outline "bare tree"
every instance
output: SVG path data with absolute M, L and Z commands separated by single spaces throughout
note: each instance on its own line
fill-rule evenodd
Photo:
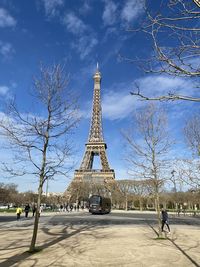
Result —
M 141 211 L 143 208 L 143 202 L 148 193 L 148 188 L 147 184 L 148 182 L 147 180 L 143 181 L 145 180 L 125 179 L 123 180 L 117 180 L 118 185 L 121 192 L 121 197 L 123 194 L 123 199 L 125 203 L 125 209 L 128 210 L 128 204 L 131 198 L 137 199 L 139 202 L 139 206 Z
M 199 114 L 195 114 L 194 116 L 187 121 L 185 126 L 184 128 L 184 132 L 186 139 L 187 143 L 191 149 L 194 153 L 194 155 L 200 155 L 200 116 Z
M 195 190 L 199 190 L 200 186 L 200 163 L 199 159 L 186 159 L 182 160 L 179 160 L 177 171 L 180 182 L 181 181 L 185 184 L 191 188 Z
M 67 87 L 68 80 L 64 72 L 64 68 L 58 64 L 51 67 L 46 67 L 42 66 L 40 70 L 40 76 L 34 79 L 34 103 L 38 109 L 37 114 L 25 113 L 20 112 L 16 105 L 12 103 L 9 107 L 9 111 L 7 115 L 1 119 L 0 124 L 1 133 L 9 142 L 10 148 L 12 148 L 13 160 L 10 166 L 4 163 L 4 170 L 11 175 L 34 175 L 38 180 L 38 189 L 37 210 L 35 218 L 33 234 L 30 246 L 30 252 L 35 251 L 35 247 L 37 235 L 39 219 L 39 211 L 44 182 L 48 179 L 52 179 L 56 175 L 66 175 L 69 170 L 68 160 L 71 155 L 72 148 L 69 142 L 72 131 L 77 124 L 78 120 L 77 105 L 77 99 Z
M 187 121 L 184 128 L 184 133 L 186 141 L 188 145 L 192 152 L 192 158 L 183 160 L 180 162 L 179 160 L 179 167 L 180 165 L 179 171 L 179 175 L 181 179 L 182 180 L 191 187 L 195 189 L 199 189 L 200 187 L 200 164 L 199 160 L 200 152 L 200 118 L 199 114 L 195 114 L 188 120 Z
M 123 197 L 125 204 L 125 209 L 128 210 L 128 205 L 129 197 L 132 191 L 133 185 L 133 181 L 128 179 L 123 179 L 125 180 L 117 180 L 117 182 L 119 186 L 120 190 L 123 195 Z
M 17 189 L 17 185 L 15 184 L 8 184 L 0 183 L 0 203 L 5 204 L 9 204 L 14 202 L 15 201 L 15 197 L 18 193 Z
M 199 88 L 200 66 L 199 62 L 200 54 L 200 28 L 199 24 L 200 14 L 200 9 L 193 1 L 187 0 L 169 0 L 167 1 L 160 1 L 161 5 L 158 10 L 155 10 L 151 4 L 151 1 L 146 1 L 145 12 L 145 20 L 140 29 L 128 29 L 132 32 L 142 31 L 150 37 L 154 51 L 148 59 L 140 60 L 139 61 L 142 68 L 146 73 L 154 73 L 165 74 L 193 79 L 194 88 L 196 88 L 196 95 L 181 95 L 174 91 L 172 87 L 167 95 L 161 95 L 157 97 L 147 96 L 142 93 L 140 87 L 130 94 L 138 96 L 145 100 L 183 100 L 200 102 L 200 98 L 198 94 Z M 136 62 L 132 59 L 126 59 L 132 62 Z
M 146 197 L 147 197 L 149 193 L 148 191 L 149 185 L 149 181 L 151 184 L 151 181 L 145 180 L 135 180 L 137 181 L 133 181 L 133 185 L 132 190 L 133 192 L 137 197 L 139 201 L 139 204 L 140 210 L 143 210 L 144 201 Z
M 135 120 L 134 127 L 128 132 L 124 132 L 123 135 L 127 143 L 127 160 L 129 164 L 132 169 L 132 175 L 138 179 L 147 179 L 151 189 L 151 194 L 153 195 L 157 212 L 157 216 L 159 232 L 159 236 L 162 235 L 161 231 L 160 208 L 160 193 L 163 185 L 166 178 L 166 157 L 171 145 L 167 129 L 167 118 L 163 111 L 153 105 L 148 105 L 144 110 L 140 110 L 135 116 Z M 165 171 L 165 174 L 162 172 Z

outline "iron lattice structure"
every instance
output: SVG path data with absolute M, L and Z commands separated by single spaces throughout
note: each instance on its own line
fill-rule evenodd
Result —
M 86 143 L 86 150 L 80 168 L 81 171 L 85 171 L 92 170 L 93 164 L 94 156 L 99 156 L 101 161 L 102 171 L 110 171 L 110 170 L 106 154 L 106 148 L 107 148 L 106 144 L 103 139 L 102 120 L 101 98 L 100 95 L 101 75 L 98 69 L 97 70 L 93 77 L 94 81 L 93 105 L 91 122 L 88 143 Z
M 89 134 L 88 141 L 85 145 L 85 151 L 84 156 L 79 169 L 75 170 L 74 178 L 65 193 L 68 197 L 76 194 L 76 201 L 83 194 L 83 190 L 85 194 L 110 193 L 114 190 L 118 189 L 118 186 L 115 180 L 115 173 L 113 169 L 110 169 L 106 153 L 107 146 L 104 141 L 103 134 L 102 119 L 101 96 L 101 73 L 100 73 L 97 64 L 97 69 L 93 77 L 94 81 L 93 101 L 92 114 Z M 93 169 L 94 157 L 96 156 L 100 157 L 101 169 Z

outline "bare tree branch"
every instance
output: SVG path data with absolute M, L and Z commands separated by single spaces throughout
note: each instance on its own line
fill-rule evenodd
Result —
M 124 60 L 132 63 L 137 62 L 142 70 L 146 73 L 155 73 L 171 75 L 175 77 L 185 77 L 193 79 L 195 87 L 199 88 L 200 68 L 199 60 L 200 58 L 200 29 L 199 24 L 200 12 L 199 8 L 192 1 L 174 0 L 170 0 L 168 1 L 162 1 L 159 10 L 155 11 L 150 1 L 146 1 L 145 10 L 145 18 L 140 29 L 129 28 L 129 32 L 138 33 L 142 31 L 144 34 L 148 34 L 151 38 L 153 48 L 153 52 L 149 58 L 145 59 L 134 59 L 123 57 Z M 131 92 L 131 95 L 137 96 L 144 100 L 157 100 L 161 101 L 172 100 L 180 100 L 200 102 L 199 90 L 197 92 L 195 96 L 187 95 L 183 95 L 175 92 L 173 87 L 170 91 L 175 93 L 162 94 L 162 91 L 159 96 L 148 96 L 142 92 L 146 88 L 141 88 L 141 92 L 137 90 Z

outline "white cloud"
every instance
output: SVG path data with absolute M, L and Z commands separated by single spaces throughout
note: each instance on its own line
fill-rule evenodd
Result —
M 92 8 L 90 4 L 89 5 L 89 1 L 85 0 L 83 0 L 83 4 L 79 10 L 80 14 L 86 15 L 87 14 L 91 11 Z
M 145 1 L 137 0 L 128 0 L 125 5 L 123 9 L 122 10 L 121 16 L 122 20 L 123 20 L 129 23 L 130 22 L 135 19 L 143 12 L 144 2 Z
M 63 19 L 63 20 L 64 25 L 66 25 L 68 31 L 74 34 L 74 35 L 78 35 L 83 33 L 86 29 L 87 28 L 83 21 L 77 17 L 74 13 L 67 13 Z
M 8 11 L 2 8 L 0 8 L 0 27 L 12 27 L 16 25 L 16 20 L 7 12 Z
M 102 105 L 102 115 L 104 119 L 112 120 L 123 119 L 125 118 L 135 110 L 136 104 L 136 99 L 132 96 L 130 95 L 129 90 L 131 84 L 121 83 L 119 84 L 114 84 L 109 88 L 102 90 L 108 92 L 106 93 L 102 96 L 101 107 Z M 85 103 L 85 109 L 81 111 L 82 117 L 86 118 L 90 118 L 92 110 L 91 104 L 91 100 L 89 100 L 88 103 Z M 137 101 L 137 106 L 142 104 L 141 102 Z
M 42 0 L 43 3 L 45 8 L 46 15 L 52 17 L 58 14 L 58 8 L 62 6 L 63 6 L 64 2 L 63 0 Z
M 80 58 L 83 59 L 87 56 L 89 55 L 92 50 L 97 44 L 98 42 L 96 38 L 91 36 L 83 35 L 85 36 L 81 36 L 76 43 L 73 43 L 73 48 L 75 48 L 80 55 Z
M 63 20 L 63 24 L 66 25 L 68 31 L 70 32 L 77 38 L 76 41 L 72 43 L 72 47 L 76 49 L 76 51 L 80 54 L 80 58 L 83 59 L 87 56 L 89 55 L 93 48 L 97 45 L 98 41 L 95 36 L 94 32 L 91 30 L 89 26 L 88 26 L 79 18 L 73 13 L 67 13 L 64 18 Z
M 141 92 L 147 95 L 154 96 L 162 94 L 166 94 L 173 90 L 182 94 L 183 94 L 189 91 L 192 92 L 192 82 L 187 80 L 183 78 L 176 77 L 156 76 L 150 76 L 125 83 L 118 84 L 114 84 L 109 88 L 104 91 L 109 92 L 103 95 L 102 100 L 102 108 L 103 118 L 110 120 L 123 119 L 127 117 L 133 113 L 136 109 L 146 104 L 146 101 L 138 101 L 138 99 L 132 96 L 129 92 L 134 90 L 135 82 L 139 85 Z M 81 112 L 83 116 L 88 118 L 88 116 L 91 112 L 91 106 L 87 105 L 85 110 Z M 182 110 L 182 106 L 180 106 L 179 109 L 181 109 L 179 112 L 185 112 Z M 178 106 L 178 102 L 175 107 L 178 108 Z M 170 112 L 174 112 L 172 108 Z
M 174 93 L 175 92 L 181 94 L 188 94 L 188 92 L 190 92 L 190 96 L 194 90 L 192 82 L 190 80 L 178 77 L 169 77 L 162 75 L 152 75 L 141 79 L 136 80 L 137 85 L 138 84 L 140 89 L 142 93 L 147 93 L 148 95 L 155 96 L 162 94 Z M 133 83 L 133 87 L 134 89 L 134 85 Z
M 9 58 L 14 53 L 14 49 L 12 45 L 9 43 L 4 42 L 0 41 L 0 54 L 5 58 Z
M 123 92 L 116 92 L 110 91 L 108 94 L 104 95 L 103 99 L 102 100 L 102 108 L 103 118 L 109 119 L 112 120 L 118 119 L 122 119 L 126 117 L 131 113 L 132 113 L 135 108 L 135 101 L 133 97 L 127 91 Z
M 6 86 L 0 86 L 0 96 L 4 96 L 9 92 L 9 88 Z
M 105 1 L 105 7 L 102 17 L 103 21 L 105 25 L 110 25 L 114 24 L 116 20 L 116 16 L 117 6 L 114 2 L 110 1 Z
M 166 93 L 173 89 L 181 89 L 182 91 L 187 90 L 191 87 L 191 83 L 183 79 L 176 77 L 176 78 L 160 76 L 152 76 L 154 75 L 139 79 L 135 80 L 137 81 L 131 81 L 127 83 L 115 84 L 114 83 L 111 87 L 105 90 L 109 92 L 103 96 L 102 103 L 103 117 L 112 120 L 119 119 L 123 119 L 127 117 L 137 108 L 143 105 L 145 105 L 145 101 L 137 101 L 134 97 L 130 95 L 129 91 L 134 91 L 135 82 L 140 86 L 141 92 L 151 95 L 156 95 L 161 93 Z

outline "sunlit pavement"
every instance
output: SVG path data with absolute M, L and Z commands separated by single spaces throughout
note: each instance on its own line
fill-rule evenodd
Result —
M 157 229 L 155 212 L 115 211 L 107 215 L 92 215 L 85 211 L 68 213 L 63 212 L 53 213 L 43 213 L 40 218 L 37 245 L 43 250 L 35 254 L 30 254 L 26 252 L 29 247 L 32 233 L 34 218 L 29 217 L 28 219 L 22 217 L 20 221 L 16 221 L 15 215 L 0 214 L 0 266 L 84 266 L 137 266 L 159 266 L 175 266 L 179 267 L 200 266 L 199 244 L 200 244 L 200 217 L 185 216 L 177 217 L 170 213 L 170 219 L 171 235 L 165 233 L 166 239 L 161 240 L 157 239 L 156 233 Z M 3 217 L 9 221 L 2 220 Z

